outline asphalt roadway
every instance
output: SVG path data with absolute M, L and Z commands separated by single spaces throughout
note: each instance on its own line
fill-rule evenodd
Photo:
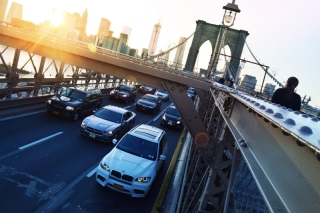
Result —
M 135 110 L 135 103 L 126 104 L 105 100 L 104 105 L 110 104 L 124 107 L 137 113 L 136 124 L 144 123 L 165 129 L 168 137 L 168 153 L 166 162 L 158 174 L 146 198 L 133 198 L 129 195 L 123 194 L 98 184 L 95 179 L 95 169 L 103 157 L 113 148 L 114 144 L 104 143 L 83 137 L 79 134 L 80 124 L 83 118 L 75 122 L 59 117 L 47 114 L 45 106 L 32 109 L 25 109 L 25 111 L 5 113 L 4 117 L 0 118 L 0 130 L 1 134 L 0 143 L 0 213 L 36 213 L 40 212 L 93 213 L 107 212 L 122 213 L 149 213 L 158 208 L 159 202 L 158 195 L 168 170 L 170 162 L 182 133 L 182 129 L 178 131 L 160 126 L 162 111 L 171 104 L 171 101 L 163 102 L 160 112 L 154 115 L 146 114 Z

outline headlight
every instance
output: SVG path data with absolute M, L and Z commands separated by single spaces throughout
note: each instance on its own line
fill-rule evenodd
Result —
M 51 104 L 51 100 L 47 100 L 47 103 L 50 104 Z
M 86 123 L 82 122 L 81 125 L 84 129 L 85 128 L 87 127 Z
M 151 179 L 151 177 L 140 177 L 135 180 L 139 182 L 145 183 L 149 182 Z
M 74 109 L 74 107 L 68 106 L 67 105 L 66 110 L 73 111 Z
M 109 171 L 110 171 L 110 169 L 108 165 L 106 163 L 102 162 L 101 161 L 100 165 L 104 170 Z
M 162 117 L 163 120 L 166 120 L 166 118 L 164 114 Z
M 115 91 L 113 89 L 110 93 L 110 94 L 114 94 Z
M 123 97 L 127 97 L 129 95 L 123 95 Z
M 180 124 L 180 121 L 175 122 L 178 124 Z
M 111 131 L 105 131 L 104 133 L 107 135 L 112 135 L 114 133 Z

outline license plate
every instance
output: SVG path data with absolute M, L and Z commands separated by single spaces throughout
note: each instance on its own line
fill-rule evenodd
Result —
M 115 188 L 119 190 L 123 190 L 123 186 L 120 185 L 115 183 L 114 185 L 114 189 Z
M 92 133 L 90 133 L 89 136 L 93 138 L 95 138 L 96 134 Z
M 117 95 L 115 98 L 118 99 Z
M 174 124 L 170 121 L 170 122 L 167 123 L 170 125 Z
M 142 110 L 145 110 L 145 108 L 142 108 Z
M 52 112 L 57 115 L 60 113 L 56 111 Z

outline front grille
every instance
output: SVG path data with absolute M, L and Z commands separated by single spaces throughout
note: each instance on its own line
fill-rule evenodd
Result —
M 121 175 L 121 173 L 115 170 L 112 170 L 111 172 L 111 176 L 113 176 L 119 179 L 121 180 L 119 181 L 123 180 L 127 182 L 131 182 L 135 179 L 133 177 L 125 174 Z
M 103 135 L 103 132 L 100 130 L 95 129 L 91 127 L 87 127 L 86 130 L 86 131 L 99 135 Z

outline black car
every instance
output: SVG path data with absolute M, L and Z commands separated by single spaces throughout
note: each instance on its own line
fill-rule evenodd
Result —
M 102 105 L 103 97 L 100 89 L 91 89 L 87 90 L 87 91 L 75 88 L 66 88 L 56 95 L 50 98 L 45 102 L 47 102 L 46 106 L 48 114 L 53 114 L 68 118 L 74 121 L 78 120 L 79 116 L 84 115 L 89 113 L 93 113 L 93 110 L 98 110 Z
M 136 114 L 133 112 L 123 108 L 115 106 L 109 105 L 102 108 L 96 112 L 92 115 L 85 118 L 82 122 L 80 129 L 80 133 L 83 135 L 93 139 L 105 142 L 112 142 L 113 139 L 118 139 L 126 133 L 134 126 Z
M 160 109 L 162 102 L 161 98 L 155 95 L 147 94 L 143 96 L 138 100 L 136 104 L 136 110 L 144 111 L 146 112 L 153 113 L 153 114 L 160 110 Z
M 185 92 L 187 92 L 187 94 L 192 101 L 196 100 L 195 99 L 196 94 L 194 90 L 190 89 L 189 89 Z
M 178 111 L 175 106 L 172 105 L 166 109 L 161 119 L 160 124 L 162 125 L 171 127 L 176 129 L 180 129 L 183 124 L 182 119 Z
M 120 85 L 110 92 L 109 99 L 112 100 L 118 100 L 122 101 L 126 103 L 129 103 L 129 101 L 135 102 L 137 90 L 135 86 Z
M 156 91 L 156 89 L 150 86 L 142 85 L 139 87 L 139 92 L 145 94 L 154 94 Z

